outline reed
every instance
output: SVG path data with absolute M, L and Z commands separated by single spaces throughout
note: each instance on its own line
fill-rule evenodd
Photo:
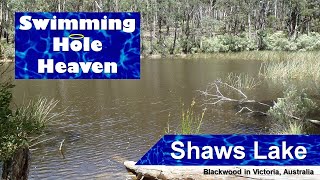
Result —
M 315 82 L 319 82 L 320 80 L 320 62 L 315 59 L 312 60 L 308 59 L 303 59 L 298 61 L 296 60 L 289 61 L 277 62 L 266 63 L 263 68 L 264 72 L 262 74 L 268 79 L 278 82 L 299 81 L 304 81 L 306 80 Z
M 181 122 L 181 130 L 180 134 L 199 134 L 200 132 L 201 127 L 203 123 L 203 118 L 205 114 L 206 109 L 204 109 L 200 115 L 195 114 L 194 105 L 195 107 L 195 101 L 193 100 L 190 106 L 190 107 L 185 110 L 182 107 Z
M 32 100 L 28 103 L 23 105 L 17 109 L 13 117 L 12 116 L 12 120 L 16 125 L 16 126 L 21 128 L 22 132 L 23 132 L 27 135 L 33 134 L 42 131 L 47 124 L 55 119 L 62 116 L 61 115 L 65 112 L 64 111 L 59 113 L 52 113 L 52 111 L 56 106 L 59 102 L 56 100 L 49 100 L 45 98 L 40 98 L 36 100 Z
M 287 135 L 295 135 L 304 134 L 305 132 L 304 133 L 304 128 L 303 123 L 302 123 L 295 121 L 290 121 L 290 123 L 288 125 L 284 126 L 278 130 L 271 134 Z
M 286 84 L 290 83 L 301 84 L 320 84 L 320 61 L 318 61 L 320 53 L 318 52 L 305 52 L 303 53 L 294 53 L 294 57 L 283 58 L 283 61 L 265 62 L 262 66 L 259 74 L 267 79 L 273 81 L 271 82 Z
M 230 85 L 238 89 L 245 90 L 251 90 L 258 86 L 261 82 L 262 81 L 256 80 L 256 79 L 252 77 L 247 74 L 242 73 L 238 74 L 234 73 L 229 73 L 227 77 L 225 78 L 225 82 Z

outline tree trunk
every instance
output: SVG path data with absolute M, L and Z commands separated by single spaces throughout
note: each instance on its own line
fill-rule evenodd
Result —
M 22 148 L 21 148 L 16 151 L 12 160 L 5 161 L 3 165 L 3 168 L 2 179 L 7 180 L 27 180 L 28 178 L 29 169 L 30 159 L 30 152 L 28 147 L 24 147 Z
M 30 156 L 30 152 L 28 147 L 24 147 L 24 148 L 17 149 L 19 150 L 15 153 L 14 159 L 13 157 L 12 172 L 12 180 L 26 180 L 28 179 Z
M 248 14 L 248 38 L 251 39 L 251 22 L 250 11 Z
M 170 54 L 174 54 L 174 52 L 176 44 L 177 34 L 176 36 L 177 32 L 177 22 L 175 22 L 175 26 L 174 35 L 173 45 L 171 49 Z
M 8 160 L 4 161 L 2 169 L 2 179 L 5 180 L 6 180 L 10 179 L 10 175 L 12 170 L 12 160 Z

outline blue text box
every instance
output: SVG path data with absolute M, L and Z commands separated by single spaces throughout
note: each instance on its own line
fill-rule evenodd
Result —
M 109 13 L 105 12 L 97 13 L 76 13 L 72 12 L 68 13 L 57 13 L 43 12 L 39 13 L 31 12 L 17 12 L 15 15 L 15 78 L 18 79 L 140 79 L 140 13 L 135 12 L 127 13 Z

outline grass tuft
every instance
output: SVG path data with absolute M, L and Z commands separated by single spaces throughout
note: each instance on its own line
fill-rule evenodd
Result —
M 36 100 L 32 100 L 27 104 L 23 105 L 17 109 L 12 119 L 13 122 L 16 123 L 16 126 L 21 128 L 21 132 L 25 133 L 26 137 L 27 136 L 41 132 L 49 122 L 54 120 L 56 118 L 61 117 L 61 115 L 65 112 L 57 113 L 52 113 L 52 111 L 56 106 L 59 102 L 56 100 L 49 100 L 45 98 L 40 98 Z
M 307 60 L 303 59 L 298 61 L 294 60 L 290 61 L 276 62 L 266 63 L 264 66 L 264 73 L 265 77 L 274 81 L 286 82 L 294 80 L 297 81 L 303 81 L 307 80 L 316 81 L 320 81 L 320 61 L 316 60 L 317 59 L 311 60 Z
M 189 108 L 185 109 L 187 110 L 182 109 L 181 120 L 181 130 L 180 134 L 199 134 L 201 126 L 202 126 L 203 117 L 204 117 L 206 109 L 203 110 L 201 114 L 202 115 L 196 115 L 194 109 L 195 101 L 193 100 Z
M 238 89 L 245 90 L 251 90 L 253 89 L 261 83 L 261 82 L 256 80 L 256 79 L 252 77 L 247 74 L 240 73 L 240 74 L 233 73 L 229 73 L 225 80 L 225 82 L 234 87 Z
M 304 134 L 304 128 L 303 123 L 302 123 L 295 121 L 290 121 L 288 125 L 281 128 L 274 133 L 272 134 L 287 135 L 295 135 Z

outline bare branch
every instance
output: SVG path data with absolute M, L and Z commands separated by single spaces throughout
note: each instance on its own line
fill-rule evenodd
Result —
M 257 100 L 248 99 L 247 95 L 243 93 L 240 89 L 236 88 L 233 86 L 220 80 L 217 80 L 213 83 L 209 84 L 205 91 L 197 90 L 201 95 L 205 96 L 204 103 L 201 105 L 215 105 L 219 103 L 226 102 L 236 102 L 240 104 L 249 103 L 255 103 L 269 108 L 273 107 L 269 105 L 262 102 L 256 101 Z M 224 96 L 222 91 L 221 88 L 222 86 L 226 87 L 230 89 L 238 94 L 244 98 L 241 99 L 232 98 Z M 248 111 L 246 112 L 247 114 L 258 113 L 264 115 L 268 115 L 267 112 L 257 111 L 252 109 L 247 106 L 240 108 L 240 110 L 235 114 L 239 114 L 245 112 L 243 111 Z M 310 119 L 303 119 L 290 114 L 288 114 L 284 112 L 286 116 L 291 118 L 295 120 L 305 120 L 315 124 L 320 125 L 320 120 Z
M 217 84 L 221 84 L 226 86 L 236 91 L 245 98 L 242 100 L 244 100 L 248 98 L 241 90 L 234 87 L 228 84 L 223 82 L 220 80 L 216 80 L 215 84 L 216 84 L 217 87 Z
M 240 89 L 236 88 L 233 86 L 223 82 L 221 80 L 217 80 L 213 83 L 209 84 L 205 91 L 198 90 L 201 94 L 205 96 L 204 102 L 203 105 L 215 105 L 221 102 L 237 102 L 241 104 L 244 103 L 257 103 L 264 106 L 271 107 L 270 105 L 260 102 L 253 100 L 249 100 L 248 98 Z M 243 97 L 242 99 L 237 99 L 224 96 L 221 90 L 220 90 L 222 86 L 224 86 L 234 91 Z M 258 112 L 260 111 L 256 111 L 254 112 Z
M 255 111 L 247 107 L 242 107 L 236 114 L 242 113 L 242 111 L 247 110 L 249 111 L 248 114 L 257 113 L 259 113 L 263 115 L 267 115 L 267 113 L 260 111 Z

